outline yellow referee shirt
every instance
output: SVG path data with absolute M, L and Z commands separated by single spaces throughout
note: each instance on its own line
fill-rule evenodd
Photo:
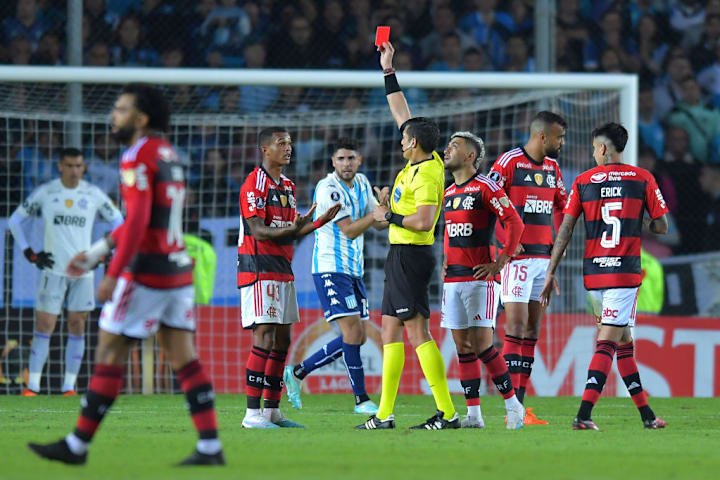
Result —
M 443 162 L 437 152 L 432 152 L 432 158 L 413 164 L 409 162 L 397 175 L 391 194 L 390 204 L 392 212 L 405 216 L 415 214 L 419 205 L 437 205 L 432 229 L 428 232 L 418 232 L 390 224 L 389 229 L 389 240 L 391 244 L 433 245 L 434 239 L 434 227 L 439 219 L 444 191 L 444 167 Z

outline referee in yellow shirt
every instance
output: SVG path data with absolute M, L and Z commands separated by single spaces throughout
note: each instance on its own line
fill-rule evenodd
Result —
M 449 393 L 444 363 L 440 352 L 429 331 L 430 314 L 428 288 L 436 263 L 432 248 L 434 241 L 434 229 L 440 215 L 444 189 L 444 164 L 435 150 L 439 143 L 439 129 L 436 123 L 423 118 L 412 118 L 404 95 L 399 86 L 392 67 L 393 46 L 386 42 L 379 50 L 381 54 L 380 61 L 384 70 L 386 95 L 393 116 L 402 134 L 401 144 L 404 158 L 409 162 L 398 174 L 391 192 L 386 188 L 381 191 L 376 188 L 380 202 L 374 212 L 375 220 L 389 222 L 390 247 L 385 265 L 386 277 L 382 305 L 383 368 L 381 399 L 378 412 L 356 429 L 391 429 L 395 427 L 393 409 L 405 360 L 403 337 L 404 329 L 416 352 L 424 374 L 432 391 L 438 411 L 425 422 L 410 428 L 434 430 L 461 427 Z

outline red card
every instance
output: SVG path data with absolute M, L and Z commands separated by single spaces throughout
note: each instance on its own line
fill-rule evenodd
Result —
M 384 43 L 389 42 L 390 34 L 390 26 L 378 26 L 376 32 L 375 42 L 375 46 L 382 46 Z

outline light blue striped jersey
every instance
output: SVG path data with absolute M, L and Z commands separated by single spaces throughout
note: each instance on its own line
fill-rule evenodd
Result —
M 359 173 L 354 177 L 352 189 L 345 185 L 333 171 L 320 181 L 316 186 L 313 201 L 318 204 L 314 216 L 315 220 L 333 205 L 339 202 L 343 205 L 335 219 L 314 232 L 315 240 L 313 252 L 312 273 L 341 273 L 357 277 L 363 277 L 363 234 L 352 240 L 345 235 L 336 223 L 346 217 L 354 222 L 371 212 L 376 204 L 371 185 L 365 175 Z

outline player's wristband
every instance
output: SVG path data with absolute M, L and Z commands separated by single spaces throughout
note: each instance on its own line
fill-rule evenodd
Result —
M 312 222 L 313 227 L 317 230 L 318 229 L 325 225 L 328 222 L 326 221 L 322 221 L 318 219 Z
M 384 79 L 386 95 L 389 95 L 393 93 L 400 92 L 401 89 L 397 80 L 395 73 L 390 73 L 392 74 L 385 75 Z
M 91 245 L 91 247 L 85 252 L 86 260 L 83 262 L 75 262 L 74 265 L 85 270 L 91 270 L 98 264 L 101 258 L 107 256 L 111 251 L 110 247 L 106 238 L 103 237 Z

